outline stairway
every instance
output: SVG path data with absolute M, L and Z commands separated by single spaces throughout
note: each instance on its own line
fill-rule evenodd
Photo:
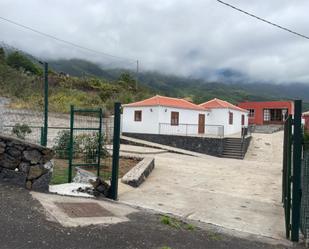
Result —
M 244 144 L 242 149 L 242 139 L 240 138 L 225 138 L 224 141 L 224 149 L 222 155 L 222 157 L 227 158 L 239 159 L 243 159 L 245 154 L 245 146 Z

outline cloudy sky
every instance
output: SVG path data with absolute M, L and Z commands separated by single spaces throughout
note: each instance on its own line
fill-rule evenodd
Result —
M 268 25 L 229 8 L 213 0 L 67 0 L 0 0 L 0 16 L 83 46 L 118 56 L 128 58 L 128 60 L 122 61 L 114 58 L 77 49 L 31 32 L 0 20 L 0 40 L 40 57 L 57 58 L 85 58 L 114 66 L 135 66 L 131 63 L 138 58 L 142 70 L 158 70 L 169 73 L 187 75 L 192 75 L 203 72 L 211 73 L 220 69 L 229 69 L 236 70 L 248 75 L 252 80 L 270 81 L 279 83 L 292 82 L 304 82 L 309 84 L 309 40 L 304 39 Z M 309 36 L 308 0 L 299 0 L 295 1 L 287 0 L 225 0 L 231 4 L 286 27 Z

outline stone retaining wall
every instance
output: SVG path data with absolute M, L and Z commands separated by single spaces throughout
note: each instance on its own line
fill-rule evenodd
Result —
M 132 133 L 123 133 L 122 135 L 134 138 L 148 141 L 156 143 L 174 147 L 182 149 L 196 152 L 210 155 L 215 156 L 221 156 L 223 152 L 224 146 L 224 139 L 222 138 L 199 137 L 189 136 L 167 135 L 150 134 Z
M 53 165 L 51 161 L 54 155 L 53 151 L 47 148 L 26 142 L 22 140 L 6 136 L 0 134 L 0 182 L 5 182 L 15 184 L 26 188 L 30 190 L 41 191 L 48 191 L 49 183 L 52 175 Z

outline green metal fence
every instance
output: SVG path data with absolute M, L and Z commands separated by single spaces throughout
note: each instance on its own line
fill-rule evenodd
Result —
M 299 99 L 294 102 L 294 117 L 289 116 L 285 123 L 284 128 L 284 136 L 283 159 L 282 192 L 282 200 L 284 208 L 285 214 L 285 218 L 286 238 L 290 239 L 293 241 L 299 241 L 300 218 L 301 198 L 301 174 L 302 152 L 302 146 L 303 133 L 301 125 L 302 103 Z

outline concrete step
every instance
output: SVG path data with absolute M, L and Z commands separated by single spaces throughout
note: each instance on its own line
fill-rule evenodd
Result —
M 222 157 L 225 158 L 239 159 L 243 159 L 243 157 L 238 155 L 224 155 L 223 153 Z
M 225 152 L 224 150 L 223 155 L 240 155 L 240 157 L 242 153 L 240 152 L 242 151 L 238 152 L 226 151 Z
M 242 150 L 228 150 L 224 149 L 223 153 L 237 154 L 241 154 L 242 152 Z
M 243 146 L 240 144 L 241 145 L 237 144 L 230 144 L 226 145 L 225 143 L 224 148 L 240 148 Z

